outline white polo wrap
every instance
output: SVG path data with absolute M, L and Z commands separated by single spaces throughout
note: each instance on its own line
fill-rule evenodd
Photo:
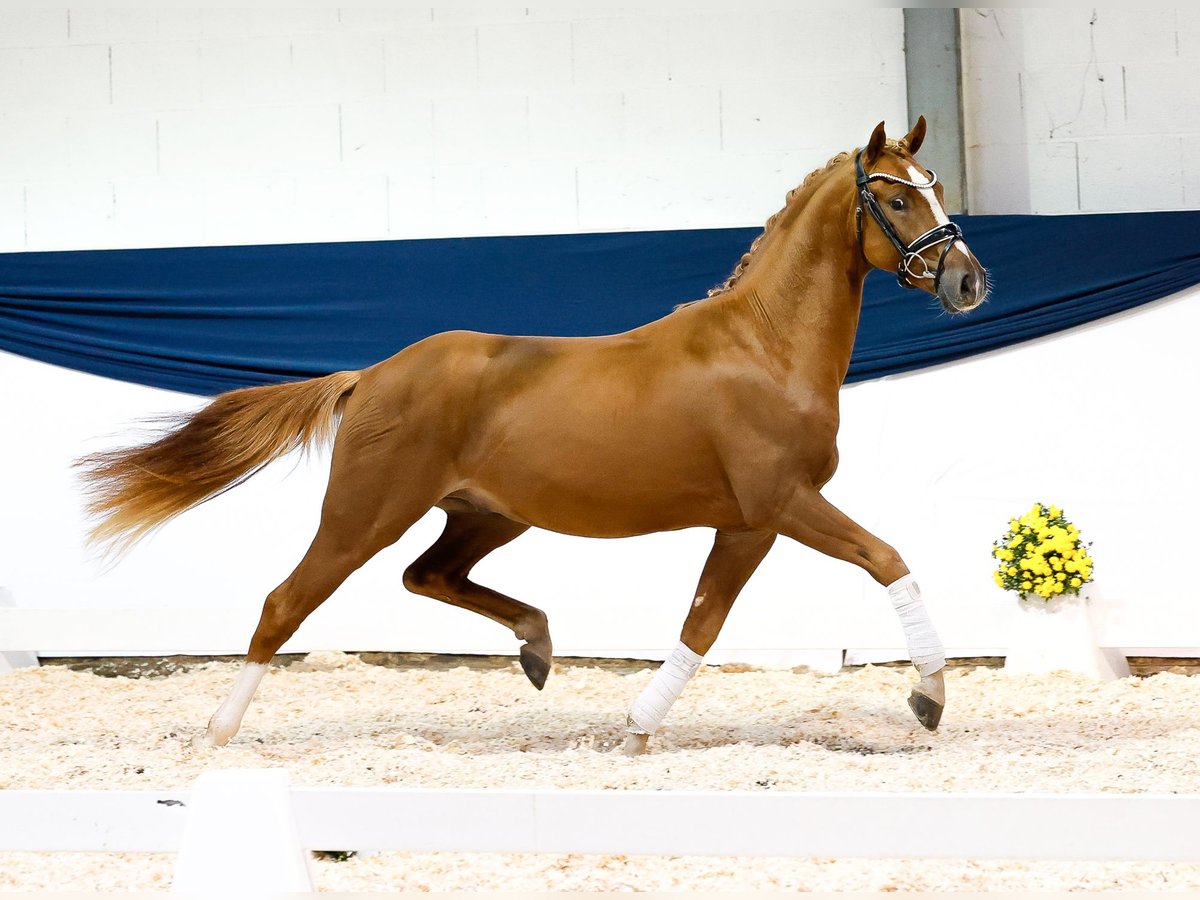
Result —
M 900 620 L 910 657 L 922 678 L 932 674 L 945 666 L 945 656 L 944 649 L 922 602 L 920 588 L 910 573 L 888 586 L 887 590 L 893 606 Z
M 693 652 L 682 641 L 655 673 L 650 683 L 634 703 L 628 716 L 628 731 L 635 734 L 654 734 L 667 714 L 673 703 L 678 699 L 687 683 L 701 665 L 703 657 Z

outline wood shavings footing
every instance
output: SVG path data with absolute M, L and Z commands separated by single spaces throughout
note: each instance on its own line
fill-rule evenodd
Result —
M 558 664 L 541 694 L 531 687 L 515 663 L 510 669 L 438 671 L 371 666 L 352 654 L 318 653 L 288 667 L 270 669 L 237 737 L 224 749 L 195 749 L 190 742 L 232 686 L 238 664 L 215 661 L 161 678 L 106 678 L 57 666 L 18 670 L 0 681 L 0 788 L 187 788 L 203 770 L 215 767 L 286 767 L 297 785 L 678 790 L 721 789 L 787 791 L 1200 792 L 1200 678 L 1170 673 L 1103 683 L 1072 675 L 1014 676 L 994 668 L 947 670 L 947 712 L 936 735 L 923 731 L 904 703 L 915 676 L 912 670 L 871 666 L 835 675 L 785 671 L 700 669 L 641 759 L 608 752 L 623 743 L 625 711 L 651 677 L 652 667 L 630 672 Z M 542 854 L 387 853 L 314 863 L 322 890 L 690 890 L 765 889 L 848 890 L 1200 889 L 1200 864 L 622 857 Z M 154 890 L 168 887 L 174 857 L 158 854 L 45 854 L 0 852 L 0 890 Z

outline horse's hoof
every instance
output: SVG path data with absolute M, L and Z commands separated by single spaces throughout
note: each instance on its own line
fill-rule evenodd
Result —
M 944 705 L 913 689 L 908 699 L 908 704 L 919 722 L 930 731 L 936 731 L 943 711 Z
M 210 733 L 206 733 L 194 735 L 191 740 L 191 747 L 198 749 L 213 749 L 224 745 L 225 741 L 218 743 Z
M 631 757 L 641 755 L 646 752 L 647 745 L 649 734 L 629 733 L 622 750 L 623 755 Z
M 523 644 L 520 648 L 520 663 L 524 672 L 536 689 L 542 690 L 550 672 L 552 661 L 552 654 L 549 641 L 538 641 Z

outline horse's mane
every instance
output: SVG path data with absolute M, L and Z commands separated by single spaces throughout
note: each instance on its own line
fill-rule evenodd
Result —
M 739 281 L 762 242 L 772 230 L 780 216 L 787 210 L 796 196 L 812 185 L 814 181 L 856 153 L 857 149 L 838 153 L 823 166 L 810 172 L 801 183 L 792 189 L 786 194 L 784 206 L 768 218 L 761 233 L 754 239 L 749 248 L 742 256 L 731 273 L 723 283 L 708 290 L 705 298 L 686 302 L 675 306 L 677 310 L 709 298 L 727 293 Z M 886 143 L 886 149 L 899 152 L 907 149 L 898 141 L 889 139 Z

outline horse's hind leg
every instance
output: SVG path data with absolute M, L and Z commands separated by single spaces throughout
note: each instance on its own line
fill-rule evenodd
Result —
M 644 752 L 649 737 L 657 728 L 715 641 L 738 594 L 772 546 L 776 535 L 770 532 L 718 532 L 703 571 L 690 609 L 682 630 L 680 644 L 655 674 L 650 684 L 634 703 L 628 718 L 629 733 L 623 751 L 628 756 Z
M 383 548 L 397 541 L 445 492 L 439 481 L 437 460 L 421 458 L 412 452 L 395 456 L 373 452 L 372 446 L 356 439 L 355 433 L 343 426 L 334 453 L 318 531 L 304 557 L 290 576 L 267 596 L 242 669 L 232 691 L 210 720 L 206 734 L 195 741 L 198 746 L 222 746 L 235 734 L 272 657 L 300 625 L 352 573 Z M 408 475 L 404 479 L 396 478 L 397 471 Z
M 544 685 L 552 664 L 552 646 L 545 612 L 469 580 L 468 576 L 474 565 L 490 552 L 508 543 L 526 531 L 529 526 L 492 513 L 471 511 L 449 510 L 444 531 L 434 544 L 404 572 L 404 584 L 409 590 L 482 615 L 508 627 L 522 643 L 520 650 L 521 665 L 532 684 L 540 690 Z

